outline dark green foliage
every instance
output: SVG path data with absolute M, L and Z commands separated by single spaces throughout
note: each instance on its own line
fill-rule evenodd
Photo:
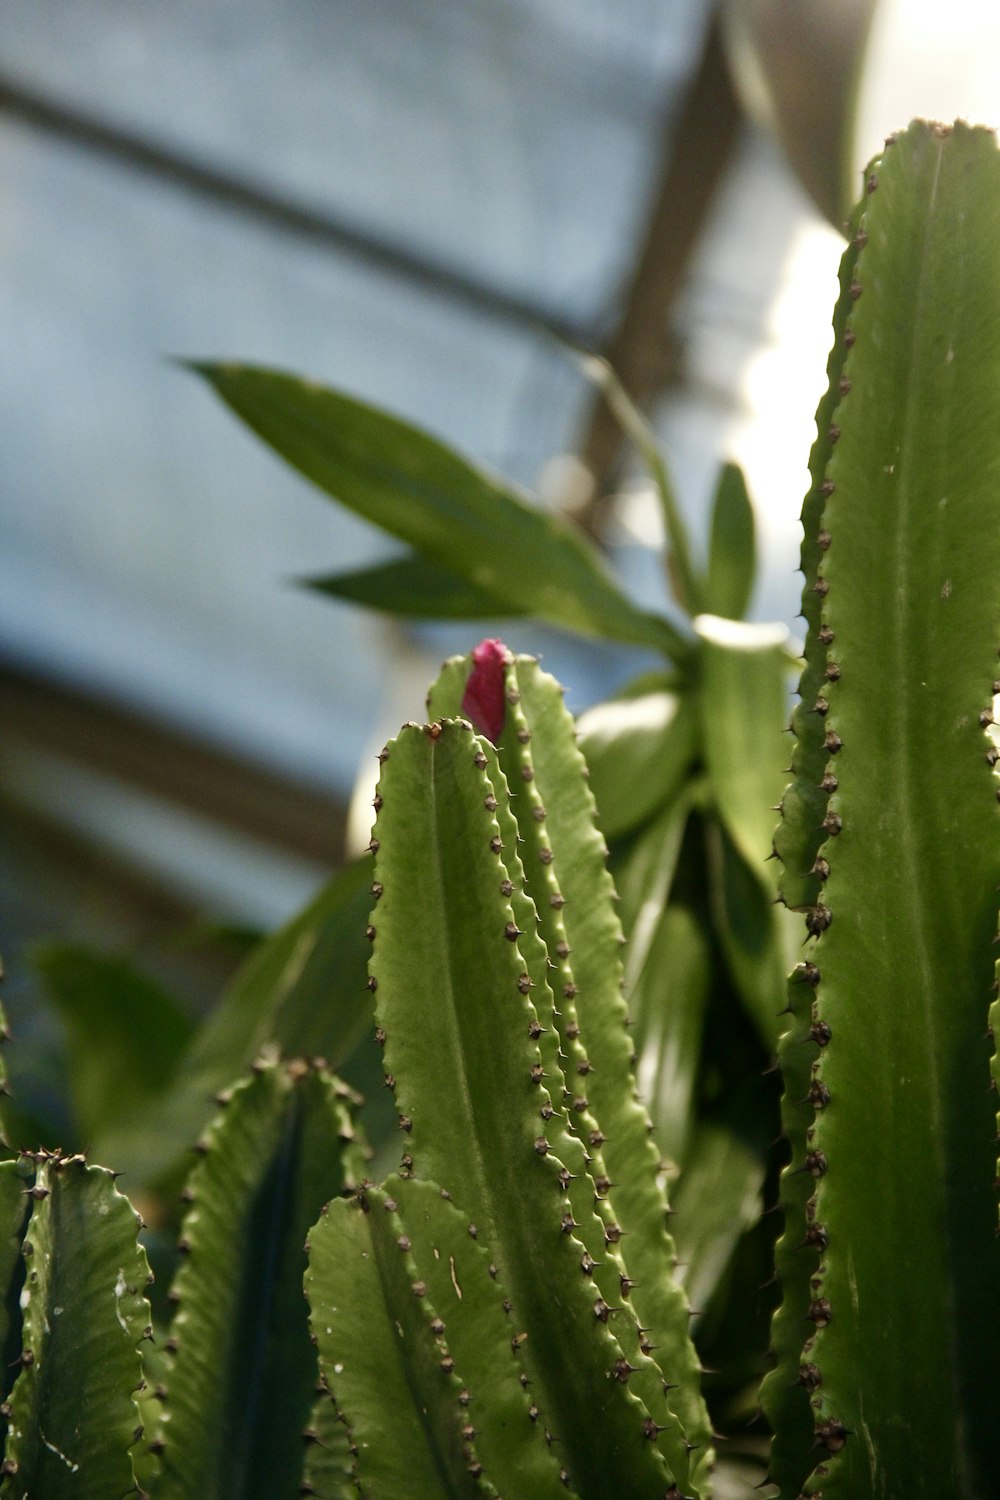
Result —
M 667 620 L 639 611 L 616 586 L 595 552 L 561 516 L 539 510 L 509 486 L 478 470 L 425 433 L 353 399 L 289 374 L 237 365 L 194 365 L 243 419 L 293 465 L 333 497 L 426 555 L 431 562 L 470 582 L 517 613 L 526 612 L 579 632 L 671 651 L 679 641 Z
M 1000 459 L 1000 318 L 1000 156 L 991 132 L 916 125 L 873 164 L 844 273 L 847 284 L 836 325 L 841 357 L 828 407 L 830 425 L 813 461 L 823 502 L 811 585 L 809 671 L 822 677 L 822 725 L 840 747 L 809 764 L 829 804 L 817 869 L 815 832 L 782 842 L 793 880 L 807 873 L 818 888 L 805 914 L 810 944 L 808 982 L 791 985 L 792 1023 L 781 1050 L 792 1161 L 783 1186 L 786 1226 L 779 1264 L 796 1262 L 774 1332 L 780 1363 L 766 1390 L 782 1493 L 822 1493 L 824 1500 L 865 1500 L 887 1493 L 983 1500 L 995 1494 L 1000 1458 L 998 1347 L 1000 1340 L 1000 1246 L 994 1188 L 996 1102 L 988 1090 L 990 1045 L 983 1034 L 994 975 L 1000 824 L 990 722 L 1000 622 L 1000 534 L 996 514 Z M 803 1363 L 809 1396 L 784 1391 Z
M 276 1500 L 298 1495 L 305 1450 L 304 1438 L 316 1396 L 317 1366 L 307 1327 L 307 1309 L 302 1293 L 306 1235 L 326 1202 L 357 1185 L 358 1160 L 348 1095 L 324 1073 L 301 1064 L 285 1066 L 266 1061 L 226 1096 L 223 1111 L 201 1141 L 202 1160 L 189 1179 L 180 1245 L 184 1257 L 172 1291 L 178 1307 L 170 1329 L 162 1427 L 156 1445 L 163 1467 L 155 1493 L 164 1500 L 225 1500 L 232 1496 Z
M 194 1024 L 180 1007 L 157 983 L 121 959 L 99 955 L 76 944 L 50 943 L 35 952 L 34 960 L 65 1027 L 74 1108 L 83 1143 L 89 1150 L 151 1107 L 155 1096 L 164 1089 L 194 1031 Z
M 21 1247 L 25 1268 L 21 1293 L 20 1372 L 7 1399 L 7 1432 L 0 1493 L 28 1500 L 43 1495 L 54 1500 L 103 1500 L 133 1492 L 135 1483 L 131 1452 L 141 1429 L 136 1399 L 141 1382 L 140 1342 L 152 1334 L 145 1292 L 150 1273 L 137 1242 L 137 1217 L 104 1168 L 86 1166 L 82 1158 L 39 1153 L 34 1160 L 24 1157 L 1 1165 L 10 1214 L 2 1243 L 10 1248 L 23 1207 L 14 1203 L 15 1190 L 32 1206 Z M 10 1255 L 3 1254 L 3 1269 L 10 1275 Z
M 254 1060 L 264 1046 L 274 1044 L 285 1058 L 323 1057 L 334 1070 L 349 1058 L 371 1024 L 371 1006 L 364 989 L 367 948 L 364 933 L 369 897 L 367 872 L 360 863 L 348 866 L 323 887 L 311 903 L 282 929 L 252 949 L 229 982 L 216 1008 L 176 1061 L 168 1089 L 101 1140 L 101 1149 L 128 1175 L 131 1186 L 167 1187 L 179 1192 L 186 1168 L 186 1154 L 213 1115 L 213 1097 Z M 115 1032 L 101 1031 L 102 1046 L 113 1052 L 119 1045 Z
M 750 603 L 754 582 L 755 525 L 753 512 L 742 473 L 738 467 L 731 463 L 724 466 L 718 484 L 713 507 L 708 570 L 706 580 L 706 608 L 713 614 L 731 619 L 743 619 Z
M 474 1500 L 700 1500 L 758 1482 L 774 1500 L 994 1500 L 1000 1468 L 1000 1257 L 996 1205 L 998 739 L 991 708 L 1000 686 L 1000 153 L 988 132 L 915 125 L 873 166 L 851 232 L 804 517 L 806 647 L 788 785 L 782 796 L 786 635 L 737 621 L 752 591 L 753 520 L 739 473 L 726 468 L 716 493 L 708 558 L 700 569 L 648 429 L 606 367 L 588 366 L 646 457 L 660 494 L 685 632 L 631 606 L 583 536 L 402 423 L 288 376 L 227 366 L 203 370 L 236 411 L 320 485 L 417 549 L 396 563 L 313 586 L 408 614 L 535 613 L 566 628 L 660 647 L 674 659 L 574 726 L 552 678 L 494 642 L 446 664 L 428 699 L 428 725 L 408 724 L 383 752 L 372 853 L 246 960 L 210 1023 L 191 1038 L 167 999 L 114 964 L 53 948 L 45 965 L 77 1045 L 80 1119 L 135 1163 L 139 1185 L 178 1177 L 179 1150 L 203 1133 L 186 1190 L 172 1324 L 153 1347 L 137 1218 L 105 1169 L 43 1151 L 0 1162 L 0 1274 L 6 1439 L 0 1494 L 35 1500 L 251 1500 Z M 375 1186 L 352 1122 L 358 1100 L 311 1057 L 343 1063 L 372 1022 L 399 1128 L 398 1174 Z M 762 1436 L 747 1437 L 772 1312 L 770 1366 L 760 1395 L 774 1438 L 766 1480 Z M 723 1425 L 737 1459 L 713 1475 L 715 1428 Z

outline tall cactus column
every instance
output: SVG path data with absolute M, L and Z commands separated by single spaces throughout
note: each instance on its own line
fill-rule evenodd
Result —
M 792 1021 L 783 1044 L 787 1129 L 794 1153 L 785 1180 L 786 1229 L 777 1254 L 786 1290 L 773 1335 L 779 1365 L 765 1385 L 764 1406 L 777 1432 L 771 1471 L 784 1496 L 821 1494 L 825 1500 L 942 1496 L 979 1500 L 995 1495 L 1000 1471 L 1000 1258 L 995 1191 L 996 1113 L 986 1032 L 994 965 L 1000 856 L 995 757 L 988 735 L 1000 643 L 1000 156 L 989 132 L 915 125 L 871 168 L 845 263 L 829 394 L 822 406 L 803 556 L 809 638 L 794 769 L 775 846 L 785 865 L 784 899 L 804 912 L 809 948 L 789 990 Z

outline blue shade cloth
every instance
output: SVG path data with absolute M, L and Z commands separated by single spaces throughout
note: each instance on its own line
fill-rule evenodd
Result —
M 126 149 L 117 160 L 0 111 L 4 208 L 0 239 L 0 315 L 5 355 L 0 372 L 0 655 L 127 702 L 294 775 L 346 790 L 379 702 L 391 637 L 356 612 L 297 594 L 282 581 L 297 574 L 357 566 L 385 553 L 382 539 L 323 501 L 255 444 L 194 380 L 162 360 L 164 354 L 243 358 L 307 371 L 420 422 L 478 458 L 530 484 L 550 456 L 573 446 L 588 396 L 570 365 L 543 334 L 331 246 L 124 159 L 133 139 L 311 212 L 377 244 L 596 336 L 609 325 L 640 234 L 663 143 L 702 45 L 707 9 L 701 0 L 364 0 L 302 0 L 280 8 L 261 0 L 50 0 L 42 7 L 0 0 L 1 82 L 115 130 Z

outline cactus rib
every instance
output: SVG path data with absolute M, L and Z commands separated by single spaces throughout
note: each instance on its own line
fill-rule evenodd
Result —
M 625 1355 L 609 1321 L 612 1311 L 580 1268 L 585 1246 L 577 1237 L 569 1195 L 577 1156 L 582 1175 L 587 1167 L 562 1115 L 563 1074 L 546 1079 L 530 974 L 519 945 L 521 935 L 511 903 L 515 867 L 506 863 L 497 811 L 506 787 L 493 787 L 485 749 L 466 722 L 446 720 L 424 728 L 408 725 L 384 752 L 376 827 L 375 938 L 371 970 L 385 1053 L 405 1134 L 404 1169 L 447 1186 L 488 1244 L 519 1321 L 531 1334 L 524 1351 L 542 1416 L 561 1443 L 569 1479 L 584 1499 L 605 1495 L 610 1479 L 601 1451 L 614 1444 L 618 1484 L 626 1474 L 637 1496 L 667 1488 L 672 1478 L 657 1445 L 658 1422 L 614 1372 Z M 634 1314 L 622 1304 L 613 1322 L 625 1326 Z M 607 1426 L 598 1436 L 596 1413 Z
M 806 1487 L 826 1500 L 873 1500 L 910 1475 L 909 1494 L 983 1500 L 994 1492 L 1000 1449 L 993 1398 L 1000 1317 L 1000 1256 L 992 1191 L 995 1119 L 982 1029 L 991 981 L 1000 857 L 996 779 L 986 734 L 996 662 L 1000 536 L 994 517 L 1000 462 L 995 416 L 1000 400 L 1000 317 L 994 313 L 1000 276 L 1000 154 L 990 132 L 917 124 L 873 166 L 850 269 L 850 351 L 838 378 L 826 472 L 825 537 L 812 646 L 825 679 L 826 724 L 840 751 L 823 769 L 823 791 L 829 798 L 820 894 L 806 912 L 820 977 L 809 1038 L 819 1048 L 814 1073 L 823 1101 L 807 1131 L 816 1189 L 809 1211 L 827 1235 L 811 1285 L 820 1309 L 813 1349 L 814 1471 Z M 994 232 L 974 235 L 969 224 L 986 203 Z M 919 1480 L 913 1462 L 914 1433 L 920 1434 Z

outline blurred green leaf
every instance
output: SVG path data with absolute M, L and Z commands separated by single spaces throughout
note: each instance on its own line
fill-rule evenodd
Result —
M 638 1061 L 636 1074 L 639 1093 L 653 1121 L 655 1138 L 662 1155 L 680 1165 L 685 1159 L 699 1069 L 704 1018 L 712 971 L 712 957 L 707 935 L 688 907 L 667 905 L 655 927 L 644 962 L 629 991 L 629 1009 Z
M 775 809 L 785 787 L 788 745 L 781 731 L 787 726 L 789 707 L 787 680 L 790 667 L 787 630 L 781 625 L 750 625 L 713 616 L 700 616 L 694 623 L 701 642 L 700 702 L 704 751 L 713 796 L 723 825 L 753 871 L 770 892 L 775 885 L 765 868 L 778 815 Z
M 32 959 L 64 1024 L 68 1039 L 67 1058 L 71 1089 L 82 1141 L 89 1148 L 95 1139 L 144 1108 L 150 1097 L 162 1090 L 195 1029 L 193 1021 L 158 983 L 123 959 L 99 954 L 74 943 L 51 943 L 36 949 Z
M 590 772 L 590 787 L 597 803 L 598 820 L 606 838 L 615 839 L 646 821 L 660 805 L 672 799 L 683 783 L 697 752 L 698 726 L 696 708 L 690 697 L 664 690 L 602 702 L 583 714 L 578 721 L 579 742 Z
M 268 935 L 259 927 L 248 923 L 203 917 L 197 917 L 168 936 L 163 945 L 167 951 L 184 952 L 203 948 L 212 949 L 222 949 L 236 961 L 245 957 Z
M 620 902 L 619 913 L 627 942 L 625 953 L 625 990 L 627 999 L 647 959 L 649 949 L 673 883 L 692 800 L 691 795 L 683 794 L 660 810 L 656 816 L 612 850 L 611 868 Z
M 367 569 L 346 573 L 305 578 L 299 581 L 306 587 L 328 596 L 396 615 L 425 618 L 484 619 L 523 615 L 525 611 L 513 607 L 449 568 L 440 565 L 416 552 Z
M 742 472 L 736 464 L 728 463 L 722 467 L 713 503 L 708 570 L 705 590 L 707 606 L 714 615 L 741 620 L 749 604 L 753 589 L 755 569 L 755 532 L 754 515 Z
M 205 377 L 229 406 L 276 451 L 333 498 L 504 603 L 508 610 L 532 615 L 573 632 L 643 645 L 683 657 L 690 647 L 667 620 L 637 609 L 613 580 L 593 546 L 563 516 L 541 509 L 513 487 L 488 475 L 421 430 L 364 403 L 287 373 L 235 364 L 194 363 L 190 367 Z
M 334 1069 L 350 1054 L 371 1023 L 372 1005 L 366 986 L 368 947 L 365 931 L 372 902 L 370 859 L 365 858 L 341 870 L 300 914 L 261 945 L 237 970 L 214 1012 L 196 1034 L 179 1064 L 169 1088 L 154 1106 L 135 1116 L 128 1127 L 109 1132 L 100 1142 L 103 1155 L 133 1176 L 129 1180 L 147 1184 L 163 1177 L 193 1145 L 213 1111 L 213 1097 L 256 1057 L 265 1042 L 275 1041 L 284 1057 L 324 1057 Z
M 612 367 L 603 358 L 585 353 L 578 358 L 582 371 L 601 391 L 609 407 L 627 437 L 635 444 L 656 486 L 661 506 L 667 540 L 667 569 L 677 601 L 692 617 L 705 607 L 699 581 L 692 562 L 690 542 L 660 446 L 644 415 L 637 406 Z
M 672 1198 L 675 1217 L 672 1223 L 681 1269 L 680 1274 L 697 1320 L 725 1275 L 741 1237 L 759 1219 L 766 1166 L 765 1159 L 730 1128 L 707 1121 L 700 1124 Z
M 834 228 L 841 231 L 858 189 L 856 130 L 866 49 L 877 0 L 837 0 L 836 4 L 791 6 L 784 0 L 756 0 L 751 4 L 731 0 L 721 8 L 731 74 L 749 118 L 774 138 L 806 191 Z
M 780 925 L 788 914 L 776 907 L 763 882 L 753 871 L 720 822 L 710 818 L 704 823 L 710 898 L 713 920 L 730 973 L 767 1046 L 775 1046 L 780 1028 L 778 1013 L 783 1008 L 788 966 Z

